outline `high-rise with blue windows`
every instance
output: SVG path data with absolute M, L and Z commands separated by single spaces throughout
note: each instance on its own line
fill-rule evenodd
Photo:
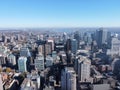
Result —
M 107 44 L 107 34 L 108 34 L 107 30 L 104 30 L 103 28 L 99 28 L 101 29 L 96 30 L 96 40 L 98 47 L 98 48 L 102 48 L 103 43 L 104 44 Z
M 19 72 L 27 72 L 27 57 L 19 57 L 18 62 L 18 66 Z
M 77 41 L 76 39 L 72 39 L 71 42 L 71 52 L 75 54 L 76 53 L 78 48 L 77 47 L 78 42 Z

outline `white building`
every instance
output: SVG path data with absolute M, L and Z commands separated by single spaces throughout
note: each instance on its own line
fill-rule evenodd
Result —
M 31 72 L 31 74 L 27 74 L 27 78 L 25 78 L 20 87 L 20 90 L 39 90 L 40 88 L 40 76 L 36 73 L 38 72 Z
M 111 45 L 111 50 L 110 48 L 107 52 L 107 54 L 112 56 L 115 55 L 120 55 L 120 39 L 119 41 L 117 37 L 113 37 L 115 38 L 112 38 Z
M 47 42 L 52 45 L 51 46 L 52 52 L 54 49 L 54 40 L 49 38 Z
M 75 69 L 79 71 L 77 71 L 78 75 L 78 78 L 80 82 L 89 82 L 90 78 L 90 70 L 91 62 L 87 57 L 83 56 L 78 56 L 78 60 L 77 58 L 78 62 L 77 61 L 78 66 L 77 64 L 78 69 Z
M 8 62 L 13 65 L 16 65 L 16 58 L 13 54 L 9 54 L 8 57 Z
M 43 55 L 38 54 L 35 60 L 35 68 L 40 71 L 43 70 L 44 70 L 44 59 Z
M 62 71 L 61 80 L 61 90 L 76 90 L 76 75 L 74 69 L 70 67 L 66 67 L 65 70 Z
M 111 89 L 109 84 L 99 84 L 97 85 L 93 85 L 91 89 L 92 90 L 113 90 Z
M 54 61 L 53 62 L 53 58 L 49 56 L 47 56 L 46 59 L 46 67 L 52 66 Z
M 76 39 L 72 39 L 71 42 L 71 51 L 72 53 L 76 53 L 77 49 L 77 44 L 78 46 L 77 41 Z
M 20 72 L 27 72 L 27 57 L 19 57 L 18 62 L 18 68 Z
M 39 45 L 38 48 L 38 52 L 44 54 L 44 46 L 43 45 Z

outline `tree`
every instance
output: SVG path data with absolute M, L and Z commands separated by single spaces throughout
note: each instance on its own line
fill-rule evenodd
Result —
M 10 68 L 6 68 L 6 72 L 11 72 L 12 70 Z

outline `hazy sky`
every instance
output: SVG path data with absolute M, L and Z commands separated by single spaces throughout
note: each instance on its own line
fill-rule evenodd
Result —
M 119 27 L 120 25 L 120 0 L 0 0 L 0 27 L 99 27 Z

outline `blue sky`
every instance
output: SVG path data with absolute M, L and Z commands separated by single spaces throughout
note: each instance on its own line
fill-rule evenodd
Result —
M 0 27 L 119 27 L 120 25 L 120 0 L 0 0 Z

